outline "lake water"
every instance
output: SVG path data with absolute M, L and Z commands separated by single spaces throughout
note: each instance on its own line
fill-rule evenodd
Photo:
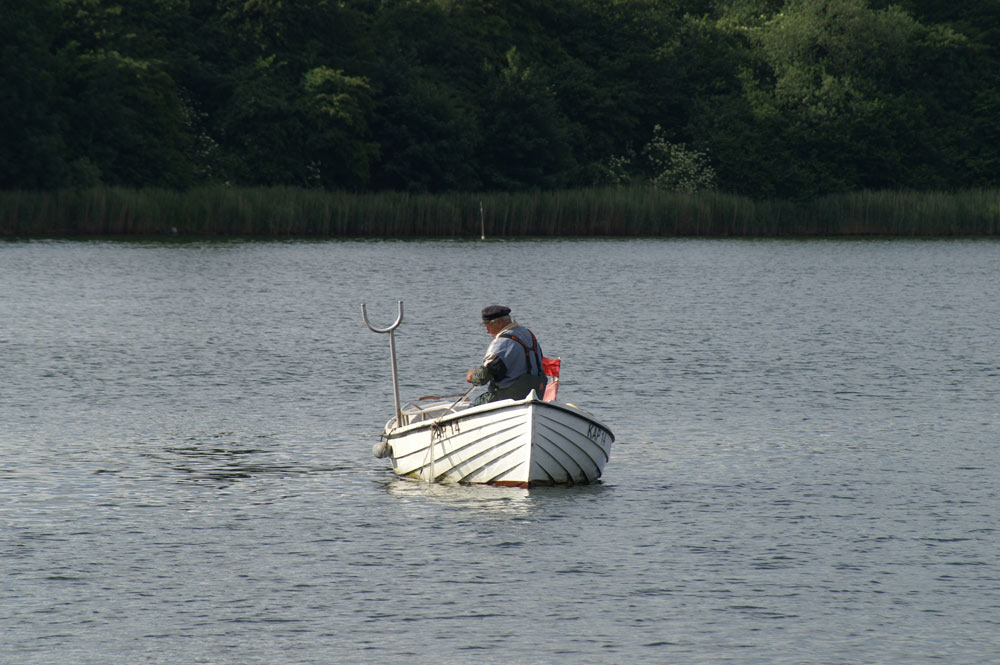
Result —
M 480 241 L 186 242 L 0 242 L 0 662 L 13 664 L 216 663 L 811 663 L 986 664 L 1000 655 L 1000 243 L 993 241 L 486 240 Z M 618 437 L 601 484 L 537 490 L 431 485 L 398 479 L 370 450 L 393 407 L 387 339 L 362 325 L 362 301 L 376 326 L 393 322 L 398 298 L 405 302 L 405 321 L 396 334 L 403 399 L 464 390 L 464 372 L 478 363 L 488 341 L 477 315 L 487 303 L 505 304 L 536 333 L 547 355 L 563 357 L 561 397 L 595 413 Z

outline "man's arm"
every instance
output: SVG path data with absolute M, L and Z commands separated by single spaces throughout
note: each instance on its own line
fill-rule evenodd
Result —
M 495 355 L 491 355 L 486 358 L 486 364 L 467 372 L 466 381 L 475 385 L 484 385 L 491 380 L 499 381 L 505 377 L 507 373 L 507 368 L 503 361 Z

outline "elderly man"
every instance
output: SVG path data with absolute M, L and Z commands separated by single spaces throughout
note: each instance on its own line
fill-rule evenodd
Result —
M 466 381 L 476 385 L 488 385 L 486 392 L 476 400 L 478 404 L 504 399 L 524 399 L 533 389 L 541 396 L 548 381 L 542 368 L 542 350 L 532 332 L 511 319 L 509 307 L 492 305 L 482 309 L 482 321 L 488 333 L 494 338 L 487 350 L 481 366 L 467 372 Z

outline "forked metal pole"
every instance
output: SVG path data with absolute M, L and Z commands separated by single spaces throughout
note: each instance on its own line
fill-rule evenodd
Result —
M 377 333 L 388 333 L 389 337 L 391 362 L 395 410 L 396 416 L 396 427 L 402 426 L 402 418 L 399 391 L 396 356 L 393 331 L 400 325 L 403 319 L 403 300 L 398 302 L 398 315 L 394 323 L 388 327 L 382 329 L 374 327 L 370 322 L 368 318 L 365 303 L 361 305 L 363 318 L 364 322 L 369 329 Z

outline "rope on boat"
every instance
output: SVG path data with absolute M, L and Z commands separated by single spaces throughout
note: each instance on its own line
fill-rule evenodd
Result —
M 435 478 L 434 467 L 434 447 L 438 434 L 439 427 L 435 428 L 432 424 L 431 431 L 431 437 L 430 444 L 428 448 L 429 463 L 427 464 L 428 470 L 428 476 L 425 480 L 429 483 L 434 482 Z
M 442 415 L 433 421 L 429 426 L 430 438 L 430 443 L 428 449 L 429 460 L 425 459 L 425 464 L 428 468 L 428 475 L 427 482 L 434 482 L 436 478 L 434 471 L 435 464 L 434 447 L 437 440 L 444 437 L 444 431 L 441 425 L 442 420 L 464 399 L 468 397 L 475 389 L 477 386 L 474 385 L 443 411 Z

